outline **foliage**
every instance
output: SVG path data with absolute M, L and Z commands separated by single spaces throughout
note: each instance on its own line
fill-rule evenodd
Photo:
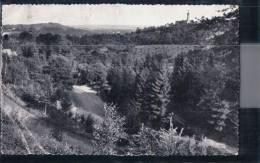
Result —
M 117 150 L 116 146 L 118 142 L 119 141 L 126 138 L 126 134 L 123 127 L 125 122 L 125 118 L 118 115 L 116 111 L 116 107 L 112 105 L 107 105 L 107 103 L 104 107 L 105 112 L 105 116 L 103 121 L 102 123 L 95 126 L 95 129 L 93 133 L 94 137 L 93 145 L 94 145 L 93 149 L 95 154 L 106 155 L 110 155 L 117 154 Z
M 195 137 L 182 136 L 183 128 L 180 132 L 180 133 L 177 132 L 177 128 L 173 128 L 172 119 L 172 117 L 171 116 L 170 122 L 170 126 L 168 130 L 162 129 L 159 132 L 159 143 L 158 143 L 160 150 L 158 151 L 163 151 L 162 154 L 163 155 L 205 155 L 209 154 L 207 152 L 206 145 L 199 141 L 195 140 Z
M 178 132 L 176 128 L 173 127 L 172 118 L 171 116 L 170 122 L 170 126 L 168 130 L 164 129 L 157 131 L 143 125 L 142 126 L 139 132 L 131 137 L 130 149 L 129 154 L 134 155 L 166 155 L 164 156 L 176 155 L 185 156 L 183 155 L 193 156 L 198 155 L 196 156 L 209 155 L 226 155 L 231 152 L 227 150 L 222 146 L 217 143 L 218 142 L 213 143 L 205 137 L 199 140 L 195 138 L 195 136 L 191 137 L 182 135 L 183 129 Z
M 49 73 L 52 78 L 53 82 L 56 86 L 57 87 L 64 86 L 65 88 L 70 89 L 73 82 L 71 71 L 71 65 L 70 61 L 66 58 L 62 56 L 54 56 L 50 59 L 49 63 L 49 66 L 46 67 L 47 71 L 48 75 Z
M 100 91 L 102 86 L 108 81 L 106 81 L 107 73 L 107 69 L 102 63 L 98 62 L 99 63 L 87 64 L 86 64 L 79 66 L 78 70 L 79 72 L 78 83 L 81 84 L 87 84 L 94 87 L 99 91 Z
M 162 117 L 166 116 L 167 109 L 169 102 L 170 102 L 169 97 L 170 86 L 168 77 L 167 64 L 164 63 L 163 62 L 158 71 L 158 72 L 153 75 L 155 75 L 153 80 L 151 84 L 151 89 L 149 93 L 149 108 L 148 108 L 150 112 L 149 114 L 152 127 L 157 129 L 161 127 L 160 124 Z
M 50 131 L 50 136 L 51 136 L 56 140 L 60 142 L 62 141 L 63 137 L 62 138 L 62 133 L 59 128 L 55 128 Z
M 26 65 L 20 60 L 17 58 L 12 58 L 7 55 L 3 55 L 3 63 L 4 61 L 2 72 L 3 78 L 3 82 L 5 83 L 9 83 L 19 85 L 21 84 L 21 79 L 28 79 L 29 77 L 28 71 L 25 69 Z
M 71 97 L 71 93 L 65 89 L 65 90 L 61 88 L 58 88 L 60 89 L 56 89 L 58 90 L 56 91 L 54 100 L 60 100 L 61 102 L 61 106 L 63 111 L 66 112 L 71 108 L 72 104 Z
M 4 42 L 4 48 L 17 52 L 17 56 L 3 55 L 3 82 L 10 85 L 18 96 L 22 97 L 29 104 L 35 104 L 35 108 L 47 107 L 50 118 L 57 120 L 61 126 L 66 122 L 65 113 L 70 109 L 72 105 L 70 92 L 73 84 L 86 84 L 96 90 L 105 102 L 113 103 L 118 107 L 105 105 L 106 114 L 103 123 L 95 127 L 92 117 L 80 117 L 86 132 L 93 133 L 95 139 L 93 144 L 97 154 L 120 154 L 119 148 L 123 149 L 128 145 L 122 145 L 125 139 L 129 139 L 132 149 L 128 154 L 160 154 L 203 155 L 211 153 L 205 139 L 198 140 L 203 134 L 215 140 L 233 144 L 237 143 L 239 96 L 240 79 L 239 72 L 239 48 L 235 46 L 217 46 L 222 44 L 229 45 L 235 45 L 239 44 L 238 33 L 238 8 L 231 8 L 223 15 L 209 19 L 205 18 L 191 22 L 178 22 L 157 27 L 149 27 L 124 34 L 91 34 L 79 36 L 73 35 L 67 35 L 65 41 L 63 36 L 53 33 L 37 34 L 24 31 L 17 36 L 11 35 Z M 175 113 L 172 120 L 178 129 L 172 127 L 167 118 L 171 113 Z M 67 45 L 76 44 L 96 46 L 71 46 L 67 47 L 53 46 L 61 43 Z M 58 99 L 61 103 L 62 109 L 56 112 L 55 104 Z M 201 46 L 185 46 L 185 44 L 204 44 Z M 153 44 L 182 44 L 178 46 L 174 45 L 150 45 Z M 177 130 L 182 127 L 186 128 L 182 134 Z M 35 46 L 41 43 L 48 46 Z M 119 147 L 120 143 L 124 148 Z M 191 136 L 195 134 L 196 138 Z
M 30 32 L 24 31 L 19 34 L 19 39 L 23 41 L 31 41 L 33 38 L 33 36 Z
M 132 136 L 131 147 L 132 147 L 130 151 L 133 155 L 153 155 L 157 154 L 158 146 L 157 142 L 158 132 L 157 132 L 154 130 L 143 125 L 142 123 L 142 127 L 141 127 L 139 132 L 136 134 Z
M 239 93 L 239 50 L 232 47 L 211 47 L 213 48 L 191 51 L 184 55 L 178 56 L 175 60 L 176 62 L 174 72 L 172 76 L 171 107 L 171 111 L 172 111 L 191 123 L 185 124 L 193 130 L 196 127 L 192 124 L 197 124 L 197 126 L 202 126 L 206 131 L 199 131 L 207 134 L 219 139 L 227 131 L 235 131 L 229 134 L 235 137 L 238 124 L 230 123 L 233 119 L 234 115 L 238 109 Z M 228 142 L 236 141 L 234 139 Z M 198 133 L 195 129 L 193 132 Z
M 34 55 L 34 54 L 33 50 L 31 46 L 23 46 L 25 47 L 21 47 L 22 53 L 24 57 L 33 57 Z
M 133 97 L 134 91 L 135 77 L 135 73 L 131 66 L 125 65 L 123 65 L 123 63 L 119 61 L 117 62 L 115 61 L 112 66 L 108 71 L 107 80 L 110 87 L 111 88 L 107 96 L 108 101 L 117 104 L 119 108 L 119 112 L 125 115 L 128 113 L 127 109 L 129 104 Z
M 46 45 L 57 44 L 61 41 L 61 36 L 57 34 L 47 33 L 45 34 L 39 34 L 36 38 L 36 42 L 38 43 L 42 43 Z
M 93 133 L 94 129 L 94 120 L 91 114 L 89 114 L 86 119 L 83 120 L 83 122 L 85 126 L 85 131 L 89 133 Z
M 137 110 L 138 114 L 139 112 L 140 120 L 144 123 L 145 121 L 146 123 L 148 119 L 146 106 L 147 100 L 147 84 L 146 86 L 148 73 L 147 69 L 144 69 L 136 75 L 135 90 L 135 106 Z

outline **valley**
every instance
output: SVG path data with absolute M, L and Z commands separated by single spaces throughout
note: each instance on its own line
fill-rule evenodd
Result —
M 5 154 L 35 154 L 102 155 L 230 155 L 236 155 L 238 151 L 238 132 L 239 124 L 238 120 L 240 75 L 240 57 L 238 25 L 238 9 L 232 8 L 229 12 L 222 15 L 210 18 L 202 18 L 195 21 L 182 21 L 163 25 L 138 28 L 134 27 L 74 27 L 53 23 L 3 25 L 2 74 L 2 90 L 1 107 L 2 125 L 1 131 L 2 135 L 1 152 Z

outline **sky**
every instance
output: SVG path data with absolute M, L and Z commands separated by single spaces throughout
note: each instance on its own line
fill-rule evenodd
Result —
M 3 5 L 2 17 L 2 21 L 4 25 L 9 24 L 27 24 L 46 23 L 50 22 L 73 26 L 82 25 L 111 25 L 144 26 L 156 26 L 163 25 L 167 23 L 173 23 L 179 20 L 186 20 L 188 10 L 190 14 L 190 20 L 195 20 L 195 18 L 201 18 L 202 16 L 210 18 L 213 16 L 218 16 L 224 14 L 217 11 L 230 7 L 225 5 L 135 5 L 113 4 L 102 4 L 100 5 Z

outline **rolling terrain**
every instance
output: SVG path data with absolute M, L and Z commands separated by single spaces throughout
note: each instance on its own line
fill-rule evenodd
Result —
M 189 23 L 184 21 L 180 24 L 169 24 L 156 27 L 148 27 L 141 29 L 132 29 L 128 27 L 71 27 L 53 23 L 46 23 L 27 25 L 4 25 L 3 53 L 2 57 L 3 63 L 2 79 L 3 79 L 1 112 L 2 122 L 1 153 L 8 154 L 124 154 L 134 155 L 138 154 L 173 155 L 222 155 L 237 154 L 238 148 L 238 139 L 239 77 L 239 50 L 238 46 L 218 46 L 224 44 L 238 44 L 237 19 L 231 19 L 237 12 L 230 14 Z
M 2 120 L 1 127 L 2 131 L 1 148 L 1 153 L 4 154 L 69 154 L 78 153 L 91 154 L 92 148 L 91 139 L 65 129 L 61 131 L 62 135 L 62 141 L 58 141 L 50 135 L 52 130 L 56 128 L 55 124 L 47 120 L 42 112 L 33 110 L 25 106 L 21 101 L 17 102 L 17 97 L 12 97 L 4 93 L 3 96 L 3 103 L 1 111 Z M 86 93 L 85 97 L 89 96 Z M 94 95 L 89 95 L 90 97 Z M 94 102 L 93 106 L 96 104 Z
M 34 33 L 50 33 L 62 35 L 71 34 L 69 35 L 74 35 L 78 36 L 91 33 L 90 31 L 84 29 L 80 29 L 68 26 L 63 25 L 56 23 L 40 23 L 38 24 L 33 24 L 25 25 L 27 24 L 9 25 L 3 25 L 3 31 L 9 33 L 19 33 L 25 31 L 31 32 Z
M 25 155 L 30 154 L 34 154 L 38 155 L 45 154 L 91 154 L 93 149 L 90 139 L 74 133 L 67 130 L 62 130 L 63 139 L 62 141 L 58 141 L 53 138 L 49 135 L 52 129 L 55 128 L 55 124 L 47 121 L 41 115 L 41 113 L 35 114 L 28 111 L 30 109 L 23 106 L 7 95 L 3 94 L 3 103 L 1 112 L 2 122 L 1 127 L 2 131 L 1 148 L 1 154 L 21 154 Z M 231 147 L 223 143 L 217 142 L 211 139 L 206 139 L 205 141 L 208 145 L 225 151 L 228 153 L 237 153 L 236 148 Z M 93 95 L 85 93 L 83 97 L 79 96 L 73 98 L 80 98 L 76 101 L 84 100 L 82 101 L 88 100 L 88 106 L 93 97 L 94 99 Z M 87 110 L 90 113 L 98 117 L 102 115 L 101 110 L 93 111 Z M 100 104 L 94 102 L 93 107 L 96 103 L 98 109 Z M 86 107 L 86 106 L 81 103 L 79 104 Z

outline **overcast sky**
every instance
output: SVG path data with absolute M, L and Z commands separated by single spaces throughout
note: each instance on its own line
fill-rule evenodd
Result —
M 3 24 L 28 24 L 43 23 L 52 22 L 67 25 L 118 25 L 153 26 L 163 25 L 167 23 L 173 23 L 177 20 L 186 20 L 187 11 L 189 10 L 190 14 L 190 19 L 193 20 L 196 18 L 217 16 L 218 15 L 222 15 L 222 13 L 216 11 L 229 7 L 224 5 L 178 5 L 127 5 L 117 4 L 115 5 L 103 4 L 101 5 L 3 5 L 3 10 L 2 14 Z

